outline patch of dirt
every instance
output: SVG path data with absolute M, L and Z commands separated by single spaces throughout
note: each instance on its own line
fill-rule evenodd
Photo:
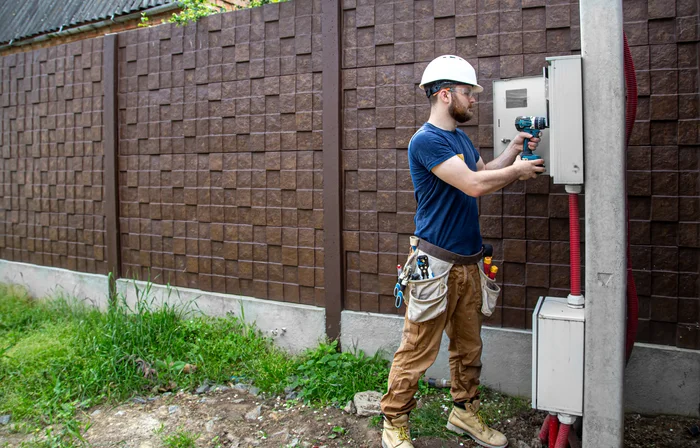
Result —
M 370 419 L 346 413 L 338 408 L 313 409 L 299 404 L 289 406 L 281 399 L 264 399 L 236 389 L 226 389 L 199 395 L 184 392 L 147 399 L 139 398 L 115 407 L 102 406 L 91 409 L 83 415 L 82 420 L 92 424 L 84 436 L 91 447 L 114 447 L 153 448 L 163 446 L 163 438 L 178 431 L 199 435 L 195 445 L 199 447 L 230 447 L 234 448 L 327 447 L 375 448 L 381 446 L 379 429 L 370 425 Z M 625 448 L 700 448 L 700 437 L 692 437 L 687 428 L 700 423 L 697 419 L 663 416 L 652 418 L 630 413 L 625 422 Z M 540 448 L 537 435 L 545 416 L 543 412 L 531 410 L 494 426 L 508 435 L 511 448 Z M 454 436 L 446 440 L 422 437 L 414 441 L 416 448 L 440 448 L 477 447 L 470 439 Z M 9 433 L 5 427 L 0 429 L 0 446 L 18 446 L 22 440 L 29 440 L 31 436 Z

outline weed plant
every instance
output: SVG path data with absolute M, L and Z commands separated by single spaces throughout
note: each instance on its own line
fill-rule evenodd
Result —
M 365 355 L 362 351 L 338 353 L 337 340 L 329 343 L 322 343 L 316 348 L 306 352 L 297 368 L 297 379 L 292 383 L 292 387 L 300 389 L 299 398 L 309 403 L 328 404 L 343 404 L 352 399 L 355 393 L 368 390 L 385 391 L 389 370 L 389 363 L 378 353 L 371 357 Z

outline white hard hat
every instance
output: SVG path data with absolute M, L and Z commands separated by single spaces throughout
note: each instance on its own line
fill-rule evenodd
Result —
M 474 86 L 473 93 L 481 93 L 484 89 L 478 84 L 475 70 L 471 64 L 461 57 L 452 55 L 444 55 L 438 57 L 431 61 L 425 69 L 422 76 L 420 88 L 425 89 L 427 85 L 440 81 L 449 81 L 461 84 L 466 84 Z M 429 97 L 436 92 L 426 92 Z

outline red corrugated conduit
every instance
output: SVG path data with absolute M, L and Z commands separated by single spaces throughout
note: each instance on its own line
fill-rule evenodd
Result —
M 630 244 L 629 217 L 629 206 L 626 194 L 627 238 L 627 318 L 626 341 L 626 360 L 629 361 L 634 345 L 636 339 L 638 323 L 638 300 L 636 288 L 632 270 Z M 626 113 L 626 145 L 628 146 L 636 117 L 637 103 L 637 83 L 635 69 L 627 39 L 626 34 L 624 34 L 624 69 L 627 92 Z
M 568 444 L 568 438 L 570 429 L 570 425 L 566 424 L 562 424 L 558 431 L 558 435 L 556 439 L 556 443 L 553 448 L 567 448 Z
M 569 216 L 570 238 L 570 266 L 571 288 L 571 295 L 576 296 L 581 296 L 581 281 L 580 274 L 581 270 L 580 243 L 579 210 L 578 193 L 569 193 Z

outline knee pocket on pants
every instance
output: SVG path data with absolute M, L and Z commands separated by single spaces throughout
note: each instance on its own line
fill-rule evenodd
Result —
M 413 322 L 408 322 L 403 331 L 401 347 L 408 350 L 413 350 L 429 342 L 430 338 L 425 335 L 434 331 L 435 325 L 434 319 L 429 321 L 417 323 Z

